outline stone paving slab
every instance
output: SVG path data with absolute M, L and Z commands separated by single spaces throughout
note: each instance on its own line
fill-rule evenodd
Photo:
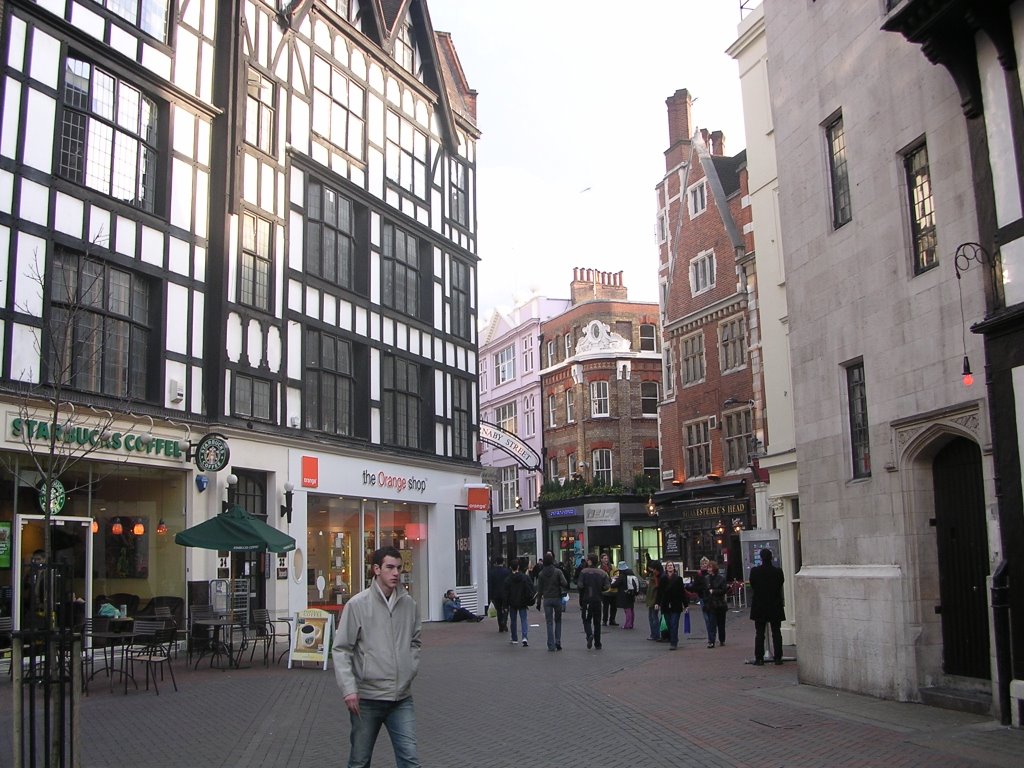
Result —
M 729 613 L 727 645 L 710 650 L 697 634 L 681 641 L 678 652 L 646 639 L 646 616 L 638 612 L 636 630 L 606 628 L 602 651 L 587 651 L 577 608 L 572 605 L 563 625 L 562 652 L 547 652 L 541 626 L 530 627 L 530 647 L 512 646 L 491 620 L 475 624 L 425 624 L 421 673 L 414 686 L 421 760 L 432 768 L 548 766 L 580 768 L 657 765 L 726 768 L 737 766 L 863 766 L 953 768 L 1020 765 L 1024 749 L 1024 731 L 1008 729 L 987 718 L 912 704 L 895 703 L 797 684 L 797 664 L 757 667 L 747 664 L 753 644 L 753 628 L 744 611 Z M 273 768 L 346 765 L 349 721 L 331 669 L 254 666 L 239 670 L 188 669 L 183 656 L 175 666 L 180 691 L 174 692 L 166 680 L 158 697 L 151 691 L 110 692 L 99 677 L 81 707 L 84 768 Z M 0 768 L 7 766 L 11 748 L 11 687 L 6 676 L 0 679 Z M 393 753 L 383 731 L 375 755 L 374 766 L 394 767 Z M 541 613 L 531 610 L 531 622 L 542 623 Z M 694 614 L 694 629 L 703 622 Z

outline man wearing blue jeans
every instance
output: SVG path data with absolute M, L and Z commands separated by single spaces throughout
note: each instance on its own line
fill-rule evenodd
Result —
M 538 608 L 543 607 L 546 622 L 547 634 L 548 651 L 561 651 L 561 621 L 563 606 L 562 597 L 563 593 L 567 593 L 568 583 L 562 571 L 555 566 L 553 553 L 549 551 L 544 556 L 544 566 L 539 575 L 537 591 Z
M 402 567 L 401 551 L 394 547 L 385 547 L 374 552 L 372 559 L 374 578 L 369 587 L 350 599 L 342 613 L 333 649 L 336 677 L 351 717 L 349 768 L 370 767 L 375 742 L 382 725 L 387 728 L 394 750 L 396 765 L 400 768 L 419 768 L 411 684 L 417 673 L 421 644 L 421 621 L 415 601 L 399 584 Z

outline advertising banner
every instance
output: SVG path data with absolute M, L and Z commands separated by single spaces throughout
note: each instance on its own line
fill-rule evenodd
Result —
M 296 613 L 289 656 L 289 670 L 294 662 L 310 661 L 322 664 L 323 669 L 326 670 L 331 643 L 333 621 L 331 613 L 317 609 L 307 609 Z
M 11 568 L 11 563 L 12 551 L 11 526 L 11 522 L 0 522 L 0 568 Z

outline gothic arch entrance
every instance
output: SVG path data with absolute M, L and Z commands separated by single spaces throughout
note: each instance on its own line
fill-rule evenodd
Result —
M 943 671 L 947 674 L 990 680 L 989 630 L 986 583 L 989 567 L 981 452 L 976 442 L 957 436 L 937 453 L 931 463 L 935 503 L 935 521 L 940 593 L 943 652 Z

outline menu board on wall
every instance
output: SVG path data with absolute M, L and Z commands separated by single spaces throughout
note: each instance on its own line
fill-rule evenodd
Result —
M 291 668 L 293 661 L 311 661 L 322 664 L 323 669 L 326 670 L 331 643 L 333 624 L 331 613 L 316 608 L 296 612 L 292 636 L 288 667 Z

